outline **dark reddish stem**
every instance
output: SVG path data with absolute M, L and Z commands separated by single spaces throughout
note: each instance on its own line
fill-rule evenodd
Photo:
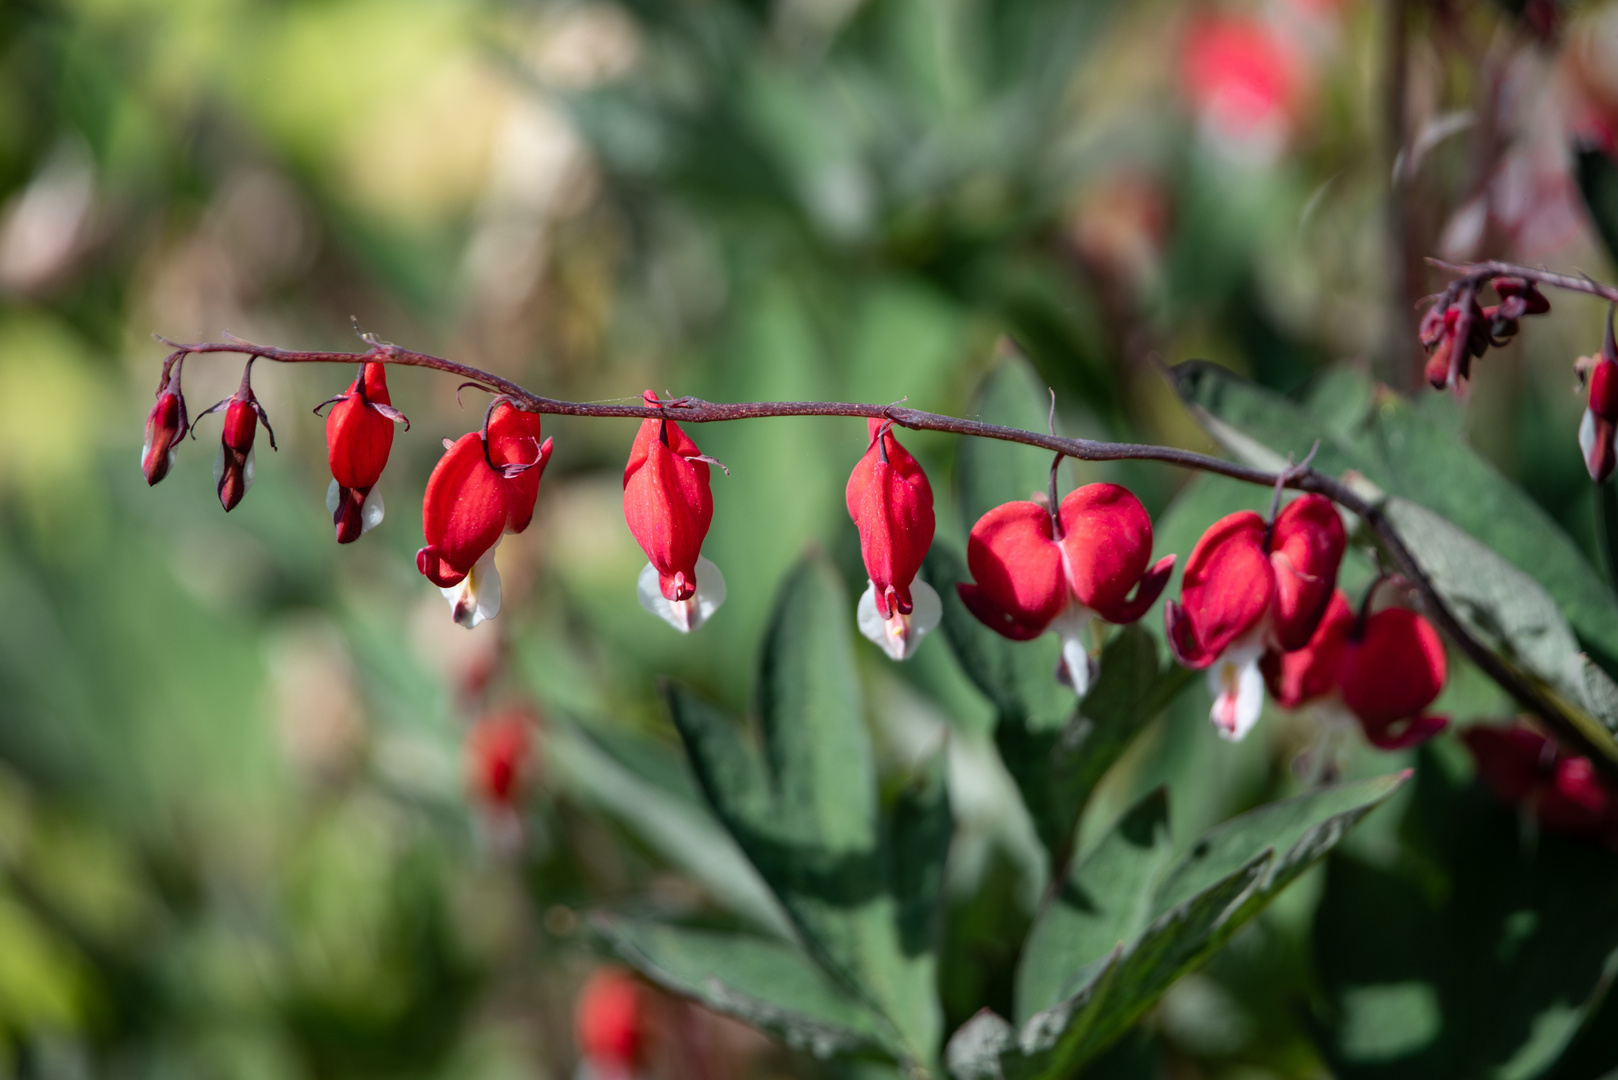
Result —
M 1462 290 L 1469 287 L 1475 290 L 1497 277 L 1518 278 L 1565 290 L 1579 292 L 1605 299 L 1612 303 L 1618 303 L 1618 289 L 1584 277 L 1558 273 L 1495 260 L 1474 263 L 1458 264 L 1431 257 L 1428 262 L 1437 268 L 1457 275 L 1445 291 L 1445 296 L 1459 296 Z
M 654 404 L 624 405 L 567 402 L 536 395 L 515 383 L 471 366 L 375 341 L 366 353 L 285 350 L 236 340 L 221 343 L 169 344 L 175 351 L 169 363 L 193 353 L 234 353 L 285 363 L 338 363 L 373 362 L 426 368 L 446 372 L 512 401 L 525 411 L 568 416 L 671 419 L 686 424 L 787 416 L 840 416 L 884 419 L 902 427 L 994 439 L 1037 447 L 1085 461 L 1148 460 L 1206 472 L 1253 484 L 1322 494 L 1361 518 L 1405 577 L 1413 583 L 1429 615 L 1478 667 L 1516 699 L 1594 761 L 1608 775 L 1618 781 L 1618 744 L 1595 742 L 1567 720 L 1538 683 L 1517 674 L 1467 631 L 1443 600 L 1378 505 L 1363 498 L 1342 481 L 1314 470 L 1306 461 L 1275 473 L 1179 448 L 1067 438 L 892 405 L 832 402 L 712 403 L 688 396 Z M 1437 264 L 1466 274 L 1467 288 L 1495 276 L 1521 277 L 1618 300 L 1618 291 L 1581 279 L 1497 263 L 1457 267 Z

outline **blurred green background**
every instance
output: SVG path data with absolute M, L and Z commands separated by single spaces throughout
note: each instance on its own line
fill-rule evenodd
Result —
M 742 710 L 773 590 L 808 544 L 830 551 L 854 586 L 862 575 L 841 489 L 865 442 L 862 420 L 776 420 L 693 429 L 702 450 L 727 464 L 705 553 L 727 574 L 730 600 L 701 634 L 682 640 L 635 603 L 641 555 L 621 521 L 620 476 L 633 422 L 558 419 L 535 527 L 501 545 L 504 613 L 468 634 L 413 567 L 421 492 L 440 443 L 477 425 L 483 403 L 429 372 L 393 371 L 393 402 L 412 418 L 382 481 L 388 520 L 350 548 L 331 541 L 323 426 L 306 411 L 351 381 L 350 370 L 259 366 L 255 383 L 282 448 L 259 447 L 257 486 L 228 518 L 209 487 L 217 418 L 205 419 L 165 484 L 148 491 L 134 462 L 166 338 L 217 341 L 223 331 L 289 348 L 358 349 L 349 320 L 387 340 L 489 369 L 554 398 L 630 401 L 646 388 L 710 398 L 893 401 L 964 416 L 978 380 L 1016 341 L 1068 434 L 1210 446 L 1162 379 L 1160 364 L 1206 357 L 1287 393 L 1339 361 L 1408 389 L 1420 368 L 1410 338 L 1427 255 L 1512 257 L 1611 278 L 1567 169 L 1575 138 L 1610 147 L 1618 115 L 1618 6 L 1350 0 L 653 0 L 621 4 L 486 0 L 9 0 L 0 17 L 0 1076 L 570 1076 L 572 994 L 593 961 L 580 943 L 582 909 L 601 902 L 768 923 L 756 885 L 696 807 L 655 690 L 671 674 Z M 958 836 L 950 877 L 958 902 L 1028 907 L 1046 871 L 984 732 L 991 713 L 937 642 L 901 670 L 863 651 L 880 740 L 896 762 L 950 727 Z M 1316 1075 L 1321 1070 L 1297 1021 L 1313 878 L 1167 1001 L 1148 1026 L 1179 1075 Z M 1473 442 L 1593 550 L 1572 359 L 1596 349 L 1602 313 L 1594 302 L 1557 299 L 1557 312 L 1479 365 L 1466 428 Z M 1170 713 L 1122 767 L 1112 805 L 1149 782 L 1172 781 L 1179 837 L 1286 788 L 1302 735 L 1277 715 L 1239 747 L 1213 738 L 1199 698 Z M 465 732 L 485 710 L 514 703 L 536 710 L 543 734 L 515 847 L 466 789 Z M 665 1001 L 667 1026 L 709 1040 L 706 1071 L 664 1054 L 657 1076 L 811 1075 L 822 1067 Z M 1161 513 L 1187 478 L 1156 466 L 1070 467 L 1065 484 L 1116 478 Z M 965 538 L 950 490 L 951 439 L 905 435 L 934 478 L 942 538 Z M 215 355 L 186 365 L 193 416 L 236 386 L 236 358 Z M 692 885 L 696 865 L 737 878 L 728 896 Z

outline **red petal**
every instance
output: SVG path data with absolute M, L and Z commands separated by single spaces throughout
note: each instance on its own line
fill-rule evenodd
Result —
M 367 405 L 368 400 L 389 404 L 385 380 L 382 376 L 383 364 L 365 364 L 365 372 L 328 412 L 326 424 L 329 465 L 333 476 L 342 488 L 368 489 L 377 483 L 387 463 L 394 435 L 394 423 Z M 363 397 L 359 392 L 362 380 L 366 389 Z
M 999 606 L 976 585 L 969 583 L 956 583 L 957 593 L 970 612 L 982 623 L 1008 639 L 1019 641 L 1033 640 L 1045 632 L 1048 621 L 1031 624 L 1022 622 Z
M 999 623 L 987 618 L 967 599 L 968 605 L 986 625 L 1017 641 L 1042 632 L 1068 602 L 1068 589 L 1064 578 L 1061 547 L 1053 540 L 1050 515 L 1044 507 L 1029 501 L 1008 502 L 987 512 L 973 527 L 968 540 L 967 559 L 983 611 L 1001 614 Z
M 1403 721 L 1394 723 L 1379 729 L 1368 725 L 1362 726 L 1368 742 L 1379 749 L 1386 751 L 1396 751 L 1415 746 L 1438 734 L 1449 725 L 1449 717 L 1422 714 Z
M 1590 375 L 1588 406 L 1597 416 L 1610 422 L 1618 422 L 1618 363 L 1603 360 L 1596 363 Z
M 935 526 L 931 487 L 919 466 L 888 430 L 879 445 L 875 438 L 852 472 L 844 494 L 849 512 L 858 527 L 864 563 L 871 581 L 876 584 L 877 608 L 884 618 L 889 617 L 885 596 L 890 585 L 897 595 L 900 612 L 911 610 L 910 587 L 932 542 Z M 882 421 L 872 420 L 872 435 Z M 880 459 L 885 449 L 887 461 Z
M 438 549 L 430 545 L 417 551 L 417 570 L 440 588 L 449 588 L 460 583 L 467 575 L 467 571 L 457 570 L 443 559 Z
M 1152 528 L 1148 514 L 1135 496 L 1124 487 L 1108 483 L 1093 483 L 1074 490 L 1062 501 L 1060 515 L 1064 533 L 1061 548 L 1066 555 L 1067 580 L 1076 599 L 1112 623 L 1133 622 L 1155 599 L 1155 594 L 1144 604 L 1129 602 L 1129 595 L 1148 570 L 1153 542 Z
M 1590 761 L 1583 757 L 1563 757 L 1555 763 L 1551 786 L 1541 794 L 1535 807 L 1536 816 L 1547 830 L 1589 835 L 1599 835 L 1607 831 L 1614 800 Z
M 1524 801 L 1547 780 L 1556 751 L 1553 743 L 1538 733 L 1524 728 L 1480 724 L 1467 727 L 1460 734 L 1476 762 L 1479 774 L 1506 801 L 1515 804 Z
M 1194 667 L 1204 667 L 1223 652 L 1228 645 L 1256 628 L 1269 610 L 1275 589 L 1273 568 L 1263 546 L 1265 527 L 1263 519 L 1253 511 L 1241 511 L 1219 520 L 1205 532 L 1187 560 L 1182 587 L 1182 600 L 1169 618 L 1170 639 L 1182 661 Z
M 1401 608 L 1389 608 L 1370 616 L 1360 640 L 1350 639 L 1344 651 L 1339 679 L 1344 701 L 1368 729 L 1382 730 L 1397 721 L 1417 715 L 1437 698 L 1447 678 L 1447 662 L 1441 639 L 1429 623 L 1417 613 Z
M 1275 571 L 1276 590 L 1272 604 L 1270 632 L 1274 645 L 1283 651 L 1301 648 L 1308 642 L 1332 598 L 1339 567 L 1346 545 L 1346 534 L 1333 502 L 1320 495 L 1306 494 L 1288 504 L 1277 516 L 1271 531 L 1270 558 Z
M 489 421 L 489 457 L 495 466 L 524 466 L 523 471 L 505 479 L 508 503 L 507 532 L 519 533 L 526 529 L 532 518 L 540 482 L 551 451 L 550 439 L 540 442 L 542 414 L 523 411 L 502 402 L 496 408 Z
M 698 452 L 694 444 L 675 423 L 649 419 L 644 421 L 633 445 L 625 475 L 624 514 L 630 530 L 659 573 L 663 595 L 670 600 L 687 600 L 695 590 L 695 564 L 712 519 L 713 506 L 707 463 L 691 460 Z M 669 446 L 659 438 L 665 422 Z
M 423 502 L 423 529 L 428 547 L 463 577 L 484 553 L 498 541 L 506 526 L 508 511 L 505 481 L 486 464 L 481 434 L 473 432 L 461 437 L 441 458 L 429 478 Z M 425 568 L 422 572 L 437 581 Z
M 1286 709 L 1295 709 L 1306 702 L 1328 695 L 1337 684 L 1341 659 L 1355 616 L 1342 590 L 1335 590 L 1331 595 L 1329 604 L 1313 635 L 1303 648 L 1287 653 L 1267 651 L 1260 664 L 1272 697 Z
M 222 442 L 224 446 L 244 455 L 252 448 L 256 432 L 257 414 L 248 399 L 233 396 L 226 407 L 222 435 Z

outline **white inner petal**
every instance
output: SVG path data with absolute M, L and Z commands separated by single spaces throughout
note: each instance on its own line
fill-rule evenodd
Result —
M 1261 643 L 1231 645 L 1207 671 L 1208 687 L 1214 699 L 1209 716 L 1219 734 L 1230 741 L 1240 741 L 1252 729 L 1262 711 L 1264 683 L 1257 663 L 1264 652 Z
M 457 585 L 439 590 L 450 604 L 454 621 L 468 630 L 498 614 L 501 606 L 501 582 L 495 561 L 495 549 L 499 546 L 497 541 L 477 562 L 465 578 Z
M 330 482 L 326 495 L 325 504 L 328 513 L 333 515 L 337 512 L 340 500 L 340 486 L 334 477 Z
M 1594 475 L 1599 464 L 1597 453 L 1596 417 L 1593 411 L 1587 408 L 1584 412 L 1579 431 L 1579 443 L 1589 471 Z
M 726 597 L 726 582 L 718 567 L 705 557 L 698 556 L 694 571 L 696 589 L 692 597 L 683 601 L 670 601 L 662 595 L 658 571 L 650 562 L 644 567 L 637 580 L 637 594 L 642 607 L 683 633 L 689 633 L 700 628 L 722 604 Z
M 924 637 L 938 626 L 942 616 L 942 604 L 937 592 L 924 582 L 917 579 L 911 586 L 912 612 L 906 616 L 895 611 L 889 619 L 883 619 L 876 605 L 876 588 L 874 582 L 869 582 L 857 605 L 856 620 L 860 632 L 896 661 L 903 661 L 913 655 Z
M 1066 676 L 1062 681 L 1072 688 L 1079 698 L 1085 697 L 1099 672 L 1099 663 L 1090 655 L 1086 641 L 1086 628 L 1096 614 L 1082 604 L 1071 603 L 1051 623 L 1050 630 L 1056 633 L 1061 640 L 1062 670 Z
M 382 522 L 385 512 L 385 508 L 379 485 L 375 485 L 371 488 L 362 504 L 361 510 L 362 534 L 369 531 Z

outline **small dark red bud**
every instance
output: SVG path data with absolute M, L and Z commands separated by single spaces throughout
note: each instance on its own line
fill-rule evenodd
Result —
M 167 475 L 175 455 L 175 445 L 185 433 L 187 427 L 184 403 L 175 383 L 160 391 L 147 419 L 144 444 L 142 450 L 142 469 L 149 485 L 155 485 Z
M 1519 318 L 1524 315 L 1535 315 L 1548 313 L 1551 308 L 1549 300 L 1538 289 L 1537 284 L 1520 278 L 1500 277 L 1493 280 L 1494 291 L 1502 298 L 1502 307 L 1509 318 Z
M 230 400 L 225 410 L 220 457 L 215 469 L 217 490 L 223 508 L 228 512 L 237 506 L 251 485 L 254 471 L 252 453 L 257 424 L 257 414 L 250 399 L 239 394 Z

